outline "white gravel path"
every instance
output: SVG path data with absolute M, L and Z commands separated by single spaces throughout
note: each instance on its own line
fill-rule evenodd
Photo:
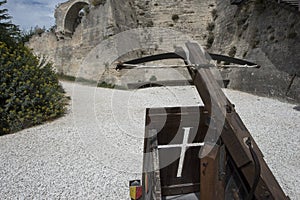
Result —
M 186 106 L 202 104 L 193 87 L 153 88 L 133 92 L 105 89 L 64 82 L 63 86 L 72 98 L 69 114 L 53 122 L 25 130 L 15 134 L 0 137 L 0 199 L 109 199 L 118 200 L 129 199 L 128 181 L 136 178 L 141 179 L 145 107 L 177 106 L 182 105 Z M 300 136 L 300 112 L 293 109 L 293 105 L 266 98 L 259 97 L 235 91 L 226 90 L 227 94 L 236 105 L 237 110 L 259 145 L 270 167 L 287 194 L 293 199 L 300 199 L 299 185 L 300 171 L 298 167 L 300 163 L 299 150 Z

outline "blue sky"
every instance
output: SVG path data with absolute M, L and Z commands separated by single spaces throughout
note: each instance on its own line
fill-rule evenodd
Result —
M 12 16 L 12 22 L 20 27 L 21 30 L 29 30 L 32 26 L 33 28 L 37 25 L 40 27 L 46 26 L 44 27 L 48 28 L 55 24 L 54 13 L 55 6 L 59 4 L 60 3 L 68 1 L 66 0 L 7 0 L 7 2 L 5 5 L 9 12 L 10 16 Z

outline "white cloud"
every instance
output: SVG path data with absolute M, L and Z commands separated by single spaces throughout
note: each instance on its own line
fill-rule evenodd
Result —
M 14 18 L 12 20 L 14 24 L 19 25 L 21 30 L 26 29 L 24 30 L 29 30 L 32 26 L 33 28 L 37 25 L 40 27 L 46 26 L 44 27 L 48 28 L 55 24 L 54 14 L 55 6 L 60 3 L 67 1 L 65 0 L 8 0 L 6 5 L 5 6 L 8 10 L 9 14 Z

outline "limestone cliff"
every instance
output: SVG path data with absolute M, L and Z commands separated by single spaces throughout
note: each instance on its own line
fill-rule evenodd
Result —
M 104 4 L 93 6 L 86 0 L 70 0 L 65 3 L 61 4 L 57 7 L 55 15 L 56 19 L 56 27 L 55 32 L 51 32 L 45 33 L 40 36 L 34 36 L 29 42 L 28 46 L 33 49 L 35 53 L 47 56 L 53 63 L 59 73 L 62 73 L 67 75 L 76 76 L 82 62 L 87 55 L 97 44 L 111 36 L 123 31 L 136 27 L 136 22 L 134 19 L 134 12 L 131 5 L 133 3 L 129 0 L 124 1 L 120 5 L 120 1 L 112 0 L 107 0 Z M 86 9 L 84 16 L 77 16 L 82 9 Z
M 109 69 L 110 64 L 120 57 L 124 59 L 145 54 L 174 50 L 175 46 L 188 39 L 196 40 L 210 52 L 225 54 L 232 56 L 251 60 L 261 65 L 261 69 L 248 69 L 244 70 L 238 69 L 220 69 L 224 78 L 230 80 L 229 87 L 262 95 L 274 96 L 292 100 L 300 101 L 300 86 L 299 73 L 300 45 L 299 41 L 300 29 L 300 12 L 293 10 L 288 7 L 283 7 L 274 0 L 250 0 L 238 5 L 232 5 L 230 0 L 177 0 L 173 1 L 161 0 L 146 1 L 138 0 L 105 0 L 97 6 L 93 5 L 94 0 L 70 0 L 56 7 L 55 17 L 56 21 L 56 29 L 52 32 L 45 33 L 40 36 L 35 36 L 30 40 L 29 45 L 35 53 L 46 55 L 53 63 L 59 73 L 89 79 L 116 82 L 121 81 L 116 73 Z M 136 81 L 146 81 L 153 77 L 160 79 L 177 79 L 178 75 L 161 71 L 157 73 L 149 71 L 132 73 Z M 140 27 L 140 29 L 131 32 L 129 31 Z M 127 52 L 129 50 L 136 53 L 131 54 Z M 134 52 L 138 49 L 143 51 Z M 121 36 L 117 37 L 121 32 Z
M 173 51 L 175 45 L 186 40 L 185 38 L 197 40 L 200 44 L 205 45 L 205 35 L 207 35 L 206 24 L 213 19 L 210 13 L 214 6 L 214 0 L 202 1 L 192 1 L 188 0 L 180 1 L 172 1 L 162 0 L 158 1 L 124 0 L 105 0 L 102 4 L 95 6 L 88 0 L 70 0 L 58 6 L 55 13 L 56 23 L 56 30 L 52 33 L 46 33 L 41 36 L 36 36 L 31 39 L 29 45 L 36 53 L 46 55 L 53 62 L 59 73 L 89 79 L 98 80 L 104 72 L 107 76 L 107 68 L 115 58 L 115 54 L 119 56 L 126 52 L 121 50 L 121 46 L 129 49 L 132 45 L 129 41 L 134 44 L 138 41 L 136 46 L 144 49 L 143 53 L 148 54 L 151 49 L 159 52 L 168 50 Z M 105 45 L 106 42 L 111 47 L 121 39 L 112 37 L 117 34 L 135 28 L 144 28 L 143 31 L 136 31 L 130 34 L 135 37 L 133 40 L 123 38 L 123 43 L 118 45 L 119 52 L 115 52 L 99 54 L 101 49 L 97 50 L 97 46 Z M 144 77 L 140 77 L 140 81 L 147 81 L 150 77 L 154 76 L 152 72 Z M 163 79 L 174 79 L 174 77 L 168 77 L 168 72 Z M 157 78 L 163 73 L 157 73 Z M 115 51 L 112 47 L 111 51 Z M 117 81 L 115 77 L 113 81 Z M 113 39 L 117 40 L 112 42 Z
M 247 1 L 243 4 L 236 6 L 231 5 L 229 1 L 217 0 L 216 14 L 214 35 L 215 39 L 212 47 L 210 51 L 225 54 L 256 61 L 262 68 L 253 70 L 249 69 L 243 70 L 239 69 L 223 70 L 224 77 L 230 80 L 229 87 L 258 94 L 293 100 L 300 101 L 300 12 L 286 6 L 283 6 L 272 0 L 257 1 Z

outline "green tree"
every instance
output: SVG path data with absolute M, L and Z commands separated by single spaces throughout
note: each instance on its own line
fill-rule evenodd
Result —
M 8 10 L 6 9 L 0 9 L 0 41 L 4 42 L 9 45 L 11 46 L 15 46 L 15 44 L 19 41 L 20 37 L 20 32 L 19 27 L 13 24 L 10 19 L 13 18 L 8 14 Z M 0 1 L 0 7 L 1 7 L 8 2 L 5 0 L 4 1 Z
M 18 27 L 10 22 L 11 17 L 7 14 L 8 10 L 0 8 L 0 135 L 11 133 L 39 124 L 51 119 L 56 118 L 64 114 L 65 110 L 65 106 L 67 102 L 62 88 L 52 67 L 51 63 L 46 62 L 46 60 L 35 56 L 27 47 L 25 47 Z M 6 1 L 0 1 L 0 7 L 4 5 Z
M 34 32 L 33 28 L 29 29 L 31 30 L 25 30 L 21 31 L 20 38 L 20 40 L 18 40 L 24 44 L 29 41 L 31 37 L 35 34 L 35 30 Z

